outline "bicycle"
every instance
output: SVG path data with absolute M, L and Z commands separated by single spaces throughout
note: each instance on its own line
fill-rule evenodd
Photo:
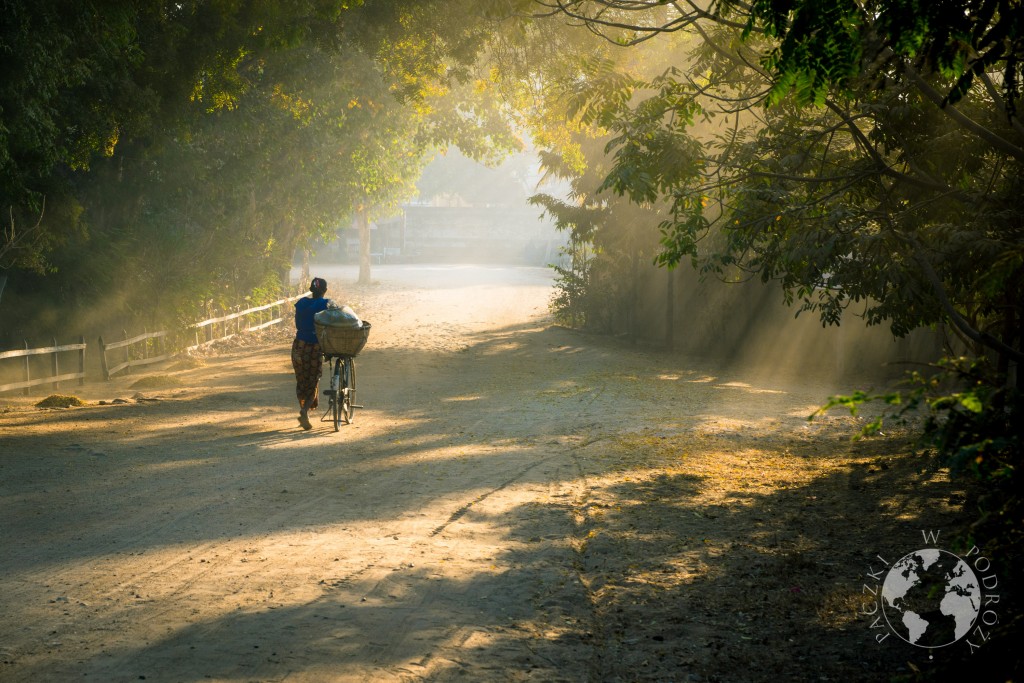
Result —
M 356 403 L 356 373 L 354 359 L 366 344 L 371 326 L 369 322 L 363 321 L 361 328 L 334 327 L 315 322 L 316 332 L 328 369 L 326 375 L 329 379 L 328 388 L 321 391 L 328 399 L 327 411 L 321 416 L 321 422 L 333 422 L 334 431 L 339 431 L 341 423 L 349 424 L 353 422 L 355 409 L 364 407 Z
M 325 354 L 325 359 L 330 370 L 329 374 L 330 380 L 329 388 L 321 392 L 328 397 L 328 409 L 321 418 L 321 422 L 326 421 L 333 421 L 334 430 L 338 432 L 342 421 L 346 424 L 352 424 L 354 417 L 354 409 L 364 407 L 355 403 L 355 368 L 354 357 L 349 355 L 337 355 Z

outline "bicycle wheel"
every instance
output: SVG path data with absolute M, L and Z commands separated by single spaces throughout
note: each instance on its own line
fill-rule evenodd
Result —
M 354 417 L 355 408 L 363 407 L 356 404 L 356 366 L 353 358 L 350 363 L 350 371 L 349 384 L 350 390 L 349 394 L 350 408 L 350 414 Z
M 353 406 L 354 398 L 354 365 L 351 359 L 345 358 L 343 367 L 340 388 L 340 392 L 342 408 L 346 424 L 351 424 L 354 410 Z
M 342 416 L 342 385 L 341 380 L 342 366 L 343 362 L 341 358 L 335 358 L 333 365 L 332 387 L 334 391 L 331 397 L 331 405 L 334 431 L 338 431 L 340 427 L 340 423 Z

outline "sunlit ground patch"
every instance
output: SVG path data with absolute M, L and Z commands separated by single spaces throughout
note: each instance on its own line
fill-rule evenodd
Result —
M 181 386 L 182 382 L 179 378 L 169 375 L 161 374 L 163 375 L 151 375 L 143 377 L 131 384 L 131 388 L 136 389 L 158 389 L 173 388 Z
M 680 504 L 709 503 L 747 506 L 755 504 L 760 496 L 805 485 L 826 472 L 845 465 L 844 461 L 832 458 L 833 453 L 823 452 L 816 446 L 778 432 L 774 420 L 768 419 L 761 425 L 717 417 L 696 430 L 672 433 L 663 429 L 649 429 L 620 433 L 588 450 L 587 455 L 611 477 L 617 477 L 643 493 L 649 499 L 678 497 Z
M 205 467 L 217 464 L 217 460 L 213 458 L 207 458 L 205 459 L 190 459 L 172 460 L 153 462 L 140 466 L 139 469 L 154 472 L 160 472 L 190 468 Z
M 189 356 L 184 356 L 173 362 L 167 369 L 171 371 L 183 371 L 196 369 L 206 366 L 206 362 L 202 359 Z
M 785 394 L 786 392 L 779 390 L 760 388 L 755 387 L 747 383 L 743 382 L 731 381 L 733 382 L 725 382 L 716 386 L 719 388 L 730 388 L 741 389 L 749 393 L 762 394 Z
M 692 431 L 699 434 L 722 435 L 728 435 L 734 438 L 745 438 L 754 436 L 760 433 L 771 433 L 776 439 L 780 436 L 777 432 L 779 425 L 778 420 L 772 416 L 763 417 L 758 419 L 745 418 L 741 419 L 727 417 L 722 415 L 711 415 L 703 418 Z
M 538 393 L 543 397 L 573 398 L 595 391 L 595 387 L 577 383 L 571 380 L 565 380 L 556 383 L 552 388 L 546 389 Z
M 483 351 L 482 355 L 494 355 L 499 356 L 521 350 L 525 347 L 525 343 L 518 341 L 503 341 L 499 342 L 496 340 L 487 343 L 486 347 Z

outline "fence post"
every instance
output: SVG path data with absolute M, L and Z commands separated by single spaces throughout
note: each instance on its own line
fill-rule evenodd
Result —
M 127 364 L 126 371 L 127 374 L 131 374 L 131 367 L 130 363 L 131 359 L 130 354 L 130 347 L 125 345 L 124 350 L 124 359 Z M 123 335 L 125 342 L 128 338 L 128 332 L 124 329 L 122 329 Z
M 23 369 L 24 367 L 24 380 L 27 384 L 31 379 L 30 361 L 28 354 L 24 358 Z M 30 387 L 26 386 L 23 390 L 23 395 L 28 396 L 30 392 Z M 27 352 L 30 349 L 28 340 L 24 340 L 24 347 Z
M 85 383 L 85 339 L 84 335 L 80 335 L 77 342 L 83 347 L 79 349 L 78 358 L 78 372 L 79 374 L 78 385 L 83 387 Z
M 106 347 L 102 336 L 99 336 L 98 340 L 100 353 L 101 367 L 104 381 L 109 381 L 110 377 L 109 368 L 106 355 Z
M 59 376 L 59 363 L 58 359 L 59 353 L 55 350 L 51 355 L 51 366 L 52 374 L 51 376 L 55 378 Z M 59 389 L 59 382 L 57 381 L 52 382 L 54 392 Z M 56 336 L 52 340 L 52 344 L 55 349 L 58 346 Z

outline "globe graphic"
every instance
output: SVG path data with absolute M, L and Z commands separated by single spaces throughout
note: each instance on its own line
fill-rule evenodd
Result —
M 959 557 L 943 550 L 928 548 L 909 553 L 894 564 L 886 575 L 882 587 L 882 607 L 887 621 L 894 632 L 909 643 L 926 648 L 936 648 L 952 644 L 969 632 L 979 614 L 982 596 L 979 581 L 970 566 Z

